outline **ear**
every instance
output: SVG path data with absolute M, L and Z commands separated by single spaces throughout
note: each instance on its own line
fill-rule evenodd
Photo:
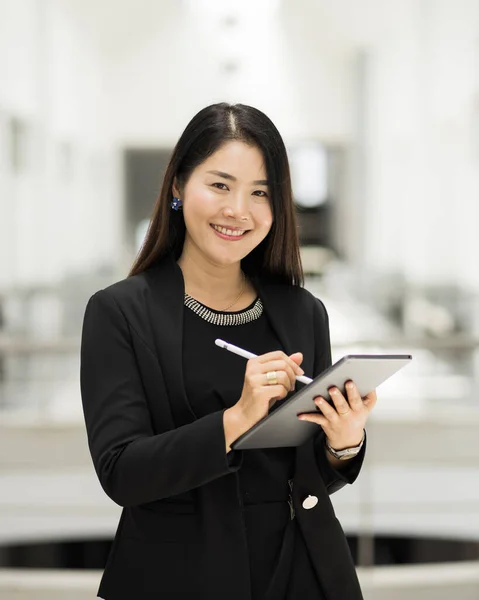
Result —
M 173 196 L 181 199 L 181 194 L 177 179 L 175 176 L 172 187 Z

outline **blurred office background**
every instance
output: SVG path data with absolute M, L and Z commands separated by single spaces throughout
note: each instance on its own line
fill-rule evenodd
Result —
M 4 600 L 81 600 L 93 598 L 121 510 L 101 492 L 87 452 L 79 391 L 79 342 L 85 302 L 94 291 L 125 277 L 141 242 L 169 154 L 188 121 L 201 107 L 222 100 L 251 104 L 268 113 L 283 135 L 290 155 L 308 289 L 321 297 L 329 308 L 334 359 L 350 351 L 413 353 L 414 363 L 379 389 L 379 402 L 370 423 L 368 461 L 358 482 L 332 498 L 350 542 L 367 600 L 479 598 L 479 0 L 4 0 L 0 0 L 0 599 Z

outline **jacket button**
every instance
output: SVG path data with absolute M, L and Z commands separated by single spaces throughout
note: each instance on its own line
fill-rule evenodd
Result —
M 312 495 L 308 495 L 307 498 L 304 499 L 302 503 L 303 508 L 308 510 L 313 508 L 317 505 L 318 501 L 317 497 Z

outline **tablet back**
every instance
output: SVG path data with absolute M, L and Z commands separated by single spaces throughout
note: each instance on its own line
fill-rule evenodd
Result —
M 299 446 L 318 431 L 318 424 L 301 421 L 296 417 L 301 413 L 318 411 L 313 399 L 320 395 L 331 402 L 328 389 L 335 386 L 345 394 L 345 383 L 350 380 L 354 381 L 362 397 L 375 389 L 388 378 L 409 363 L 412 359 L 412 355 L 349 355 L 344 357 L 321 374 L 316 377 L 310 384 L 306 385 L 240 437 L 230 446 L 234 449 L 248 449 Z

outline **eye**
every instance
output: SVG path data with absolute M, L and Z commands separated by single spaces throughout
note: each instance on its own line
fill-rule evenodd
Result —
M 259 195 L 259 197 L 263 198 L 267 198 L 268 196 L 268 195 L 265 191 L 261 190 L 255 190 L 254 194 Z
M 221 182 L 216 182 L 212 184 L 212 185 L 218 189 L 225 190 L 225 189 L 227 190 L 228 189 L 226 185 L 227 184 L 225 184 Z M 222 187 L 217 187 L 218 186 L 224 186 Z

